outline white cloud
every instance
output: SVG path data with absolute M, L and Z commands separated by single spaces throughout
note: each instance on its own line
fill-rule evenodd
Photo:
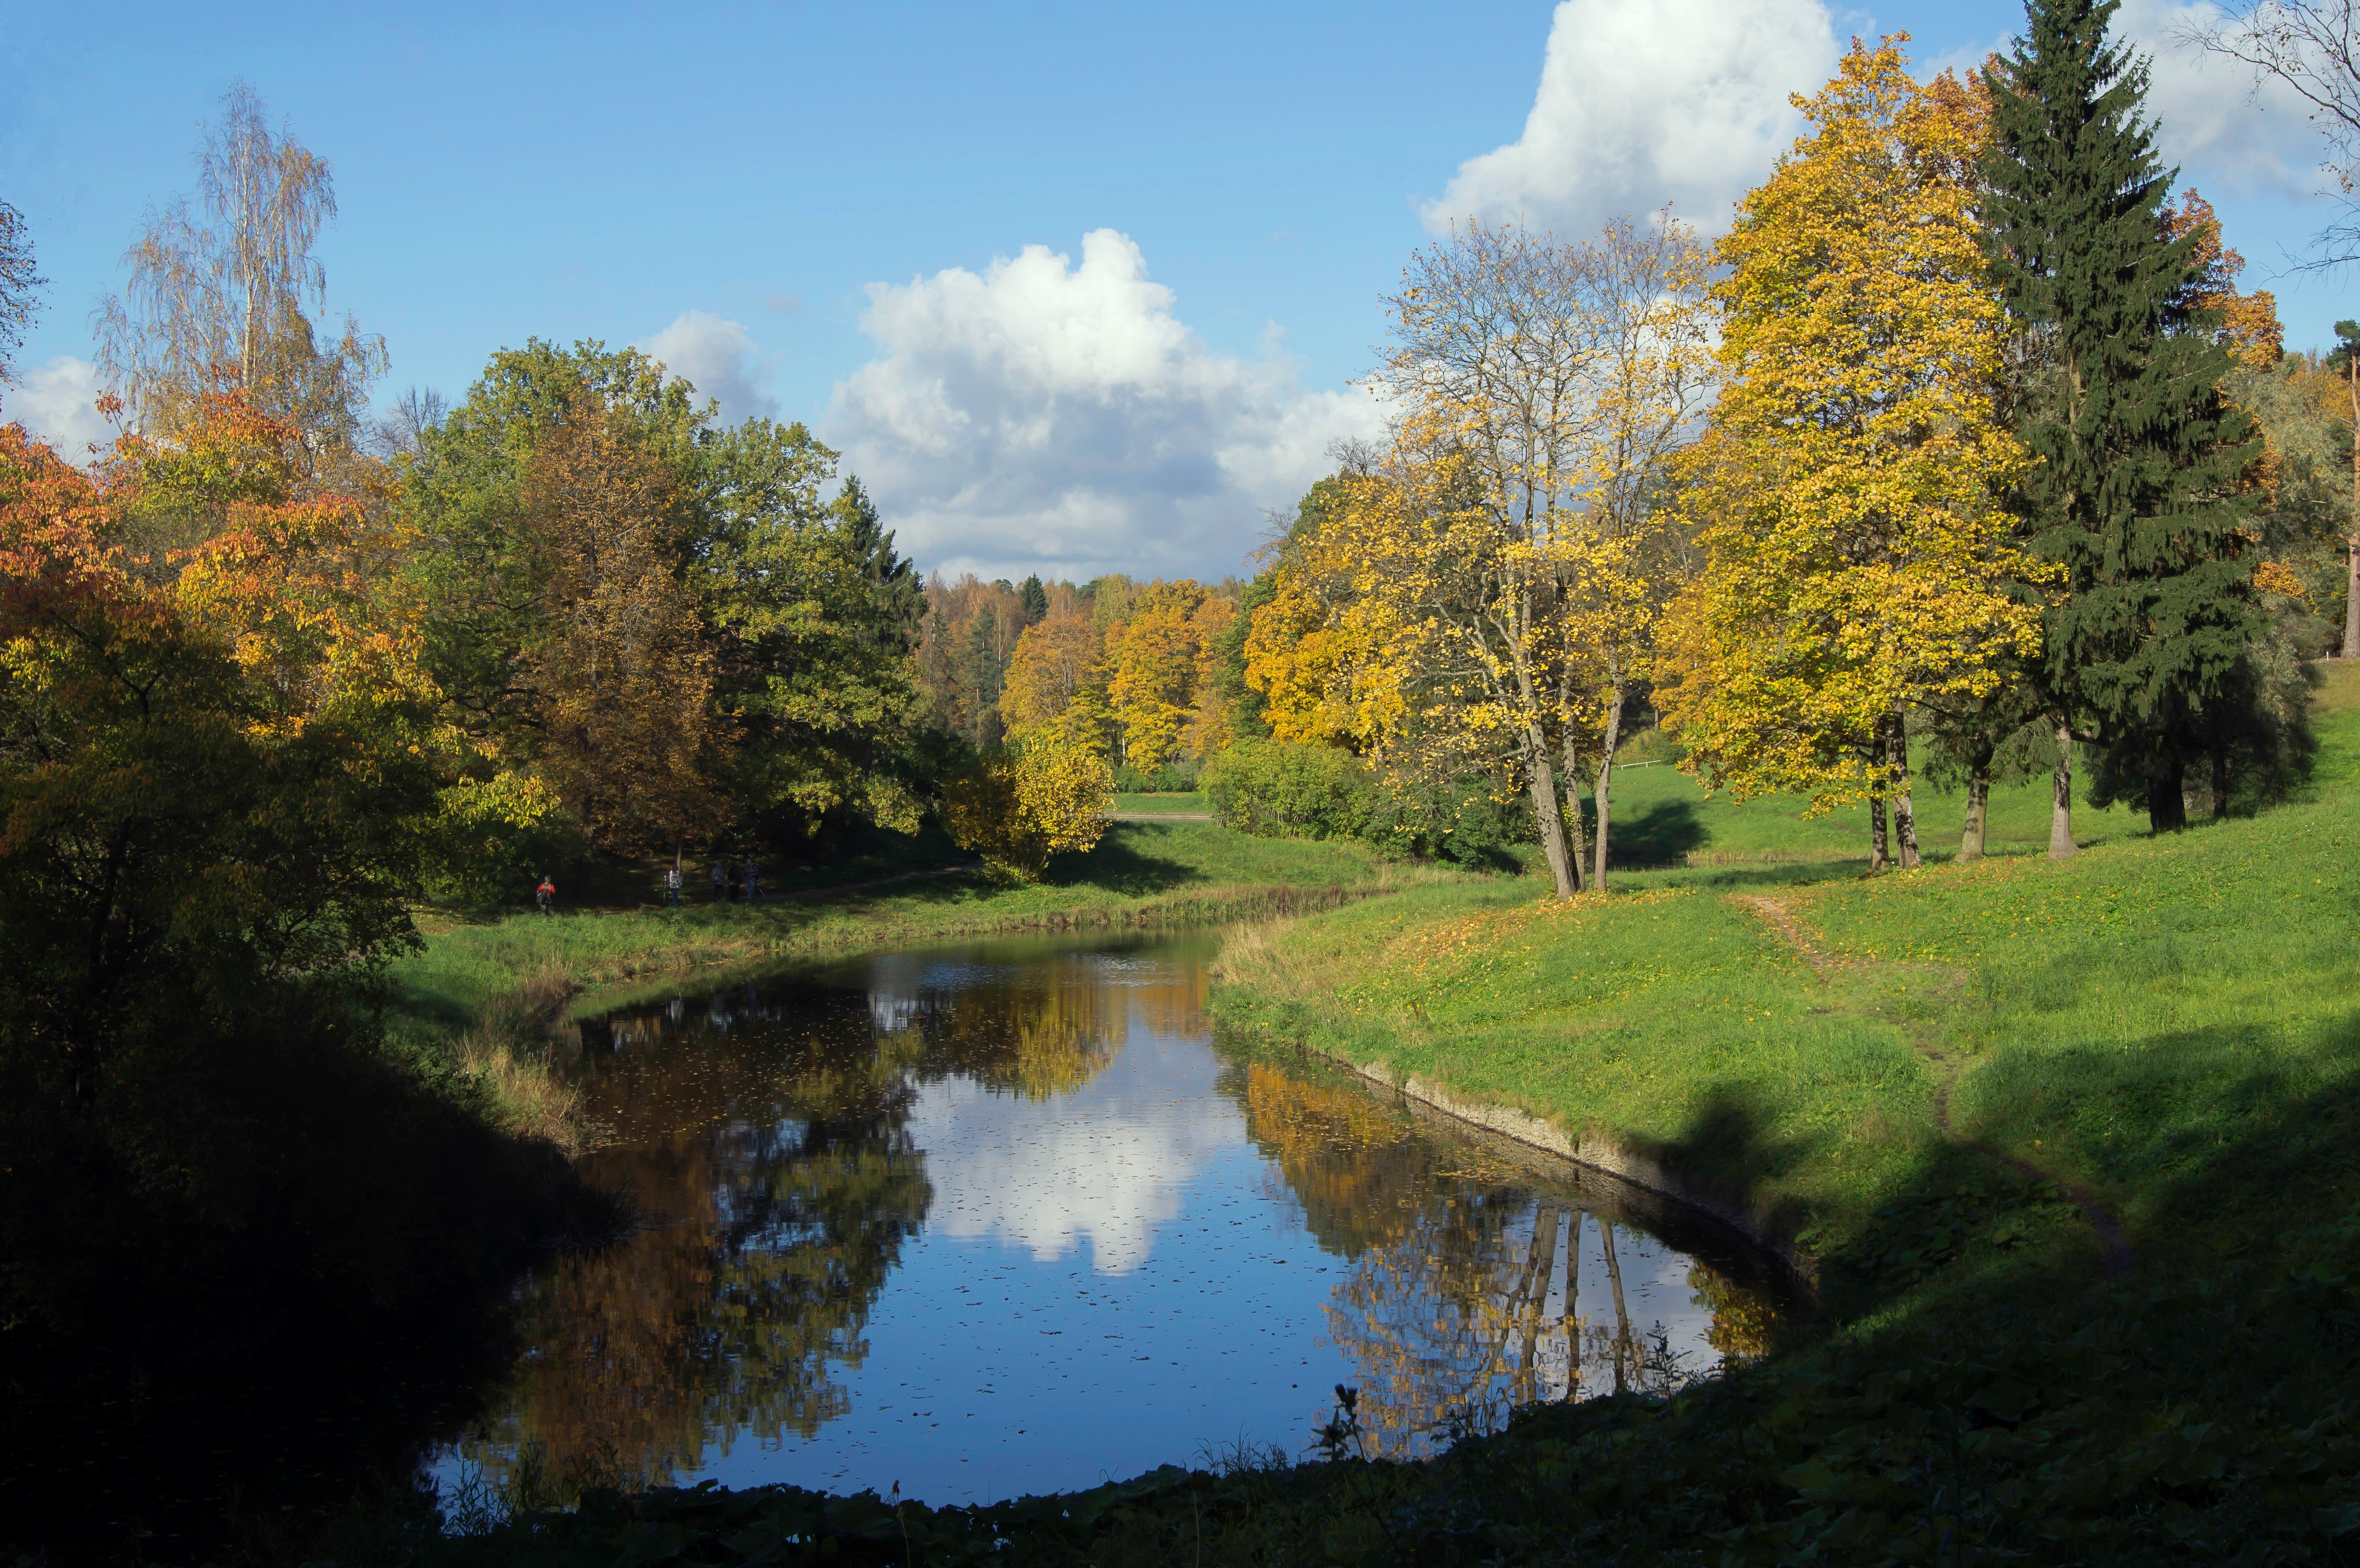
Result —
M 901 286 L 872 284 L 862 325 L 882 352 L 836 387 L 827 429 L 922 565 L 953 571 L 1227 574 L 1237 570 L 1261 533 L 1262 507 L 1288 504 L 1330 466 L 1324 449 L 1338 436 L 1373 436 L 1382 425 L 1377 406 L 1362 393 L 1306 391 L 1278 355 L 1250 361 L 1214 353 L 1174 314 L 1172 292 L 1149 279 L 1141 248 L 1125 234 L 1103 228 L 1085 235 L 1080 263 L 1035 245 L 978 273 L 956 267 Z
M 1462 163 L 1443 197 L 1423 209 L 1428 229 L 1441 233 L 1453 219 L 1521 220 L 1570 237 L 1589 233 L 1614 217 L 1648 212 L 1671 201 L 1677 213 L 1710 234 L 1726 229 L 1732 201 L 1762 180 L 1801 127 L 1789 94 L 1814 92 L 1831 75 L 1840 54 L 1828 9 L 1819 0 L 1562 0 L 1554 16 L 1536 96 L 1519 140 Z
M 2125 0 L 2114 21 L 2118 37 L 2152 58 L 2147 113 L 2157 123 L 2158 149 L 2167 164 L 2180 165 L 2183 182 L 2219 195 L 2244 196 L 2270 193 L 2307 196 L 2320 189 L 2322 143 L 2299 95 L 2272 78 L 2256 86 L 2251 68 L 2186 41 L 2186 34 L 2219 24 L 2226 13 L 2210 0 L 2178 5 L 2171 0 Z
M 19 421 L 69 461 L 82 462 L 91 444 L 106 445 L 114 433 L 93 407 L 100 389 L 95 366 L 72 355 L 52 358 L 45 367 L 21 372 L 17 387 L 0 389 L 0 419 Z
M 701 395 L 716 400 L 722 423 L 734 423 L 750 416 L 776 417 L 779 402 L 757 384 L 763 368 L 759 354 L 744 325 L 702 310 L 689 310 L 659 332 L 632 345 L 665 365 L 673 375 L 690 382 Z

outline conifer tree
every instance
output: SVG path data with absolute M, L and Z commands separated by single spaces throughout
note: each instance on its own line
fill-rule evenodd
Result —
M 2206 706 L 2233 702 L 2234 675 L 2259 623 L 2239 529 L 2247 509 L 2238 482 L 2260 451 L 2251 419 L 2223 397 L 2229 356 L 2193 319 L 2202 281 L 2193 234 L 2169 237 L 2164 201 L 2173 174 L 2158 165 L 2143 107 L 2147 65 L 2107 39 L 2115 0 L 2029 0 L 2027 35 L 1986 73 L 1995 113 L 1984 217 L 1999 281 L 2028 355 L 2020 433 L 2038 460 L 2021 495 L 2027 543 L 2064 572 L 2045 618 L 2041 679 L 2060 738 L 2050 855 L 2070 856 L 2070 739 L 2076 729 L 2105 746 L 2117 772 L 2136 779 L 2155 829 L 2180 826 L 2183 765 L 2199 752 Z

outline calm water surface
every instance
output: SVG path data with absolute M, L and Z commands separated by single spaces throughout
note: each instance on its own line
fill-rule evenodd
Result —
M 1629 1189 L 1491 1151 L 1424 1124 L 1349 1080 L 1218 1051 L 1202 1008 L 1211 937 L 1130 945 L 1003 944 L 872 958 L 622 1007 L 582 1023 L 569 1050 L 608 1145 L 589 1159 L 593 1179 L 635 1188 L 651 1223 L 617 1248 L 557 1258 L 518 1289 L 520 1354 L 479 1417 L 425 1460 L 437 1480 L 498 1479 L 519 1462 L 665 1485 L 702 1479 L 902 1491 L 933 1501 L 987 1499 L 1091 1484 L 1251 1445 L 1303 1453 L 1342 1382 L 1359 1389 L 1371 1452 L 1428 1453 L 1449 1426 L 1495 1422 L 1512 1407 L 1700 1376 L 1760 1344 L 1781 1298 L 1763 1261 Z

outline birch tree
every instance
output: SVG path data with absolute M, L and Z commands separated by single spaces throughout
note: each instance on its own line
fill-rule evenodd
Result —
M 126 290 L 103 300 L 96 318 L 99 370 L 148 435 L 169 440 L 199 415 L 206 393 L 238 393 L 254 408 L 295 426 L 310 452 L 351 447 L 362 433 L 367 385 L 387 367 L 383 339 L 363 334 L 348 314 L 337 339 L 322 343 L 326 275 L 314 251 L 321 231 L 337 214 L 331 165 L 284 131 L 271 132 L 260 96 L 241 81 L 224 96 L 222 119 L 206 132 L 198 158 L 198 207 L 181 198 L 149 223 L 122 258 L 130 275 Z

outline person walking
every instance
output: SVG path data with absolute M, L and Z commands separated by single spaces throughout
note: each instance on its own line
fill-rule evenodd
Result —
M 726 863 L 721 859 L 716 857 L 710 866 L 710 877 L 713 892 L 713 900 L 716 905 L 728 900 L 729 882 Z
M 667 905 L 675 908 L 680 905 L 683 877 L 680 866 L 676 863 L 666 870 L 666 885 Z
M 759 901 L 759 895 L 757 866 L 754 858 L 749 855 L 744 860 L 743 868 L 745 900 L 749 906 Z
M 544 916 L 552 915 L 556 888 L 551 877 L 545 873 L 535 890 L 536 904 L 540 913 Z

